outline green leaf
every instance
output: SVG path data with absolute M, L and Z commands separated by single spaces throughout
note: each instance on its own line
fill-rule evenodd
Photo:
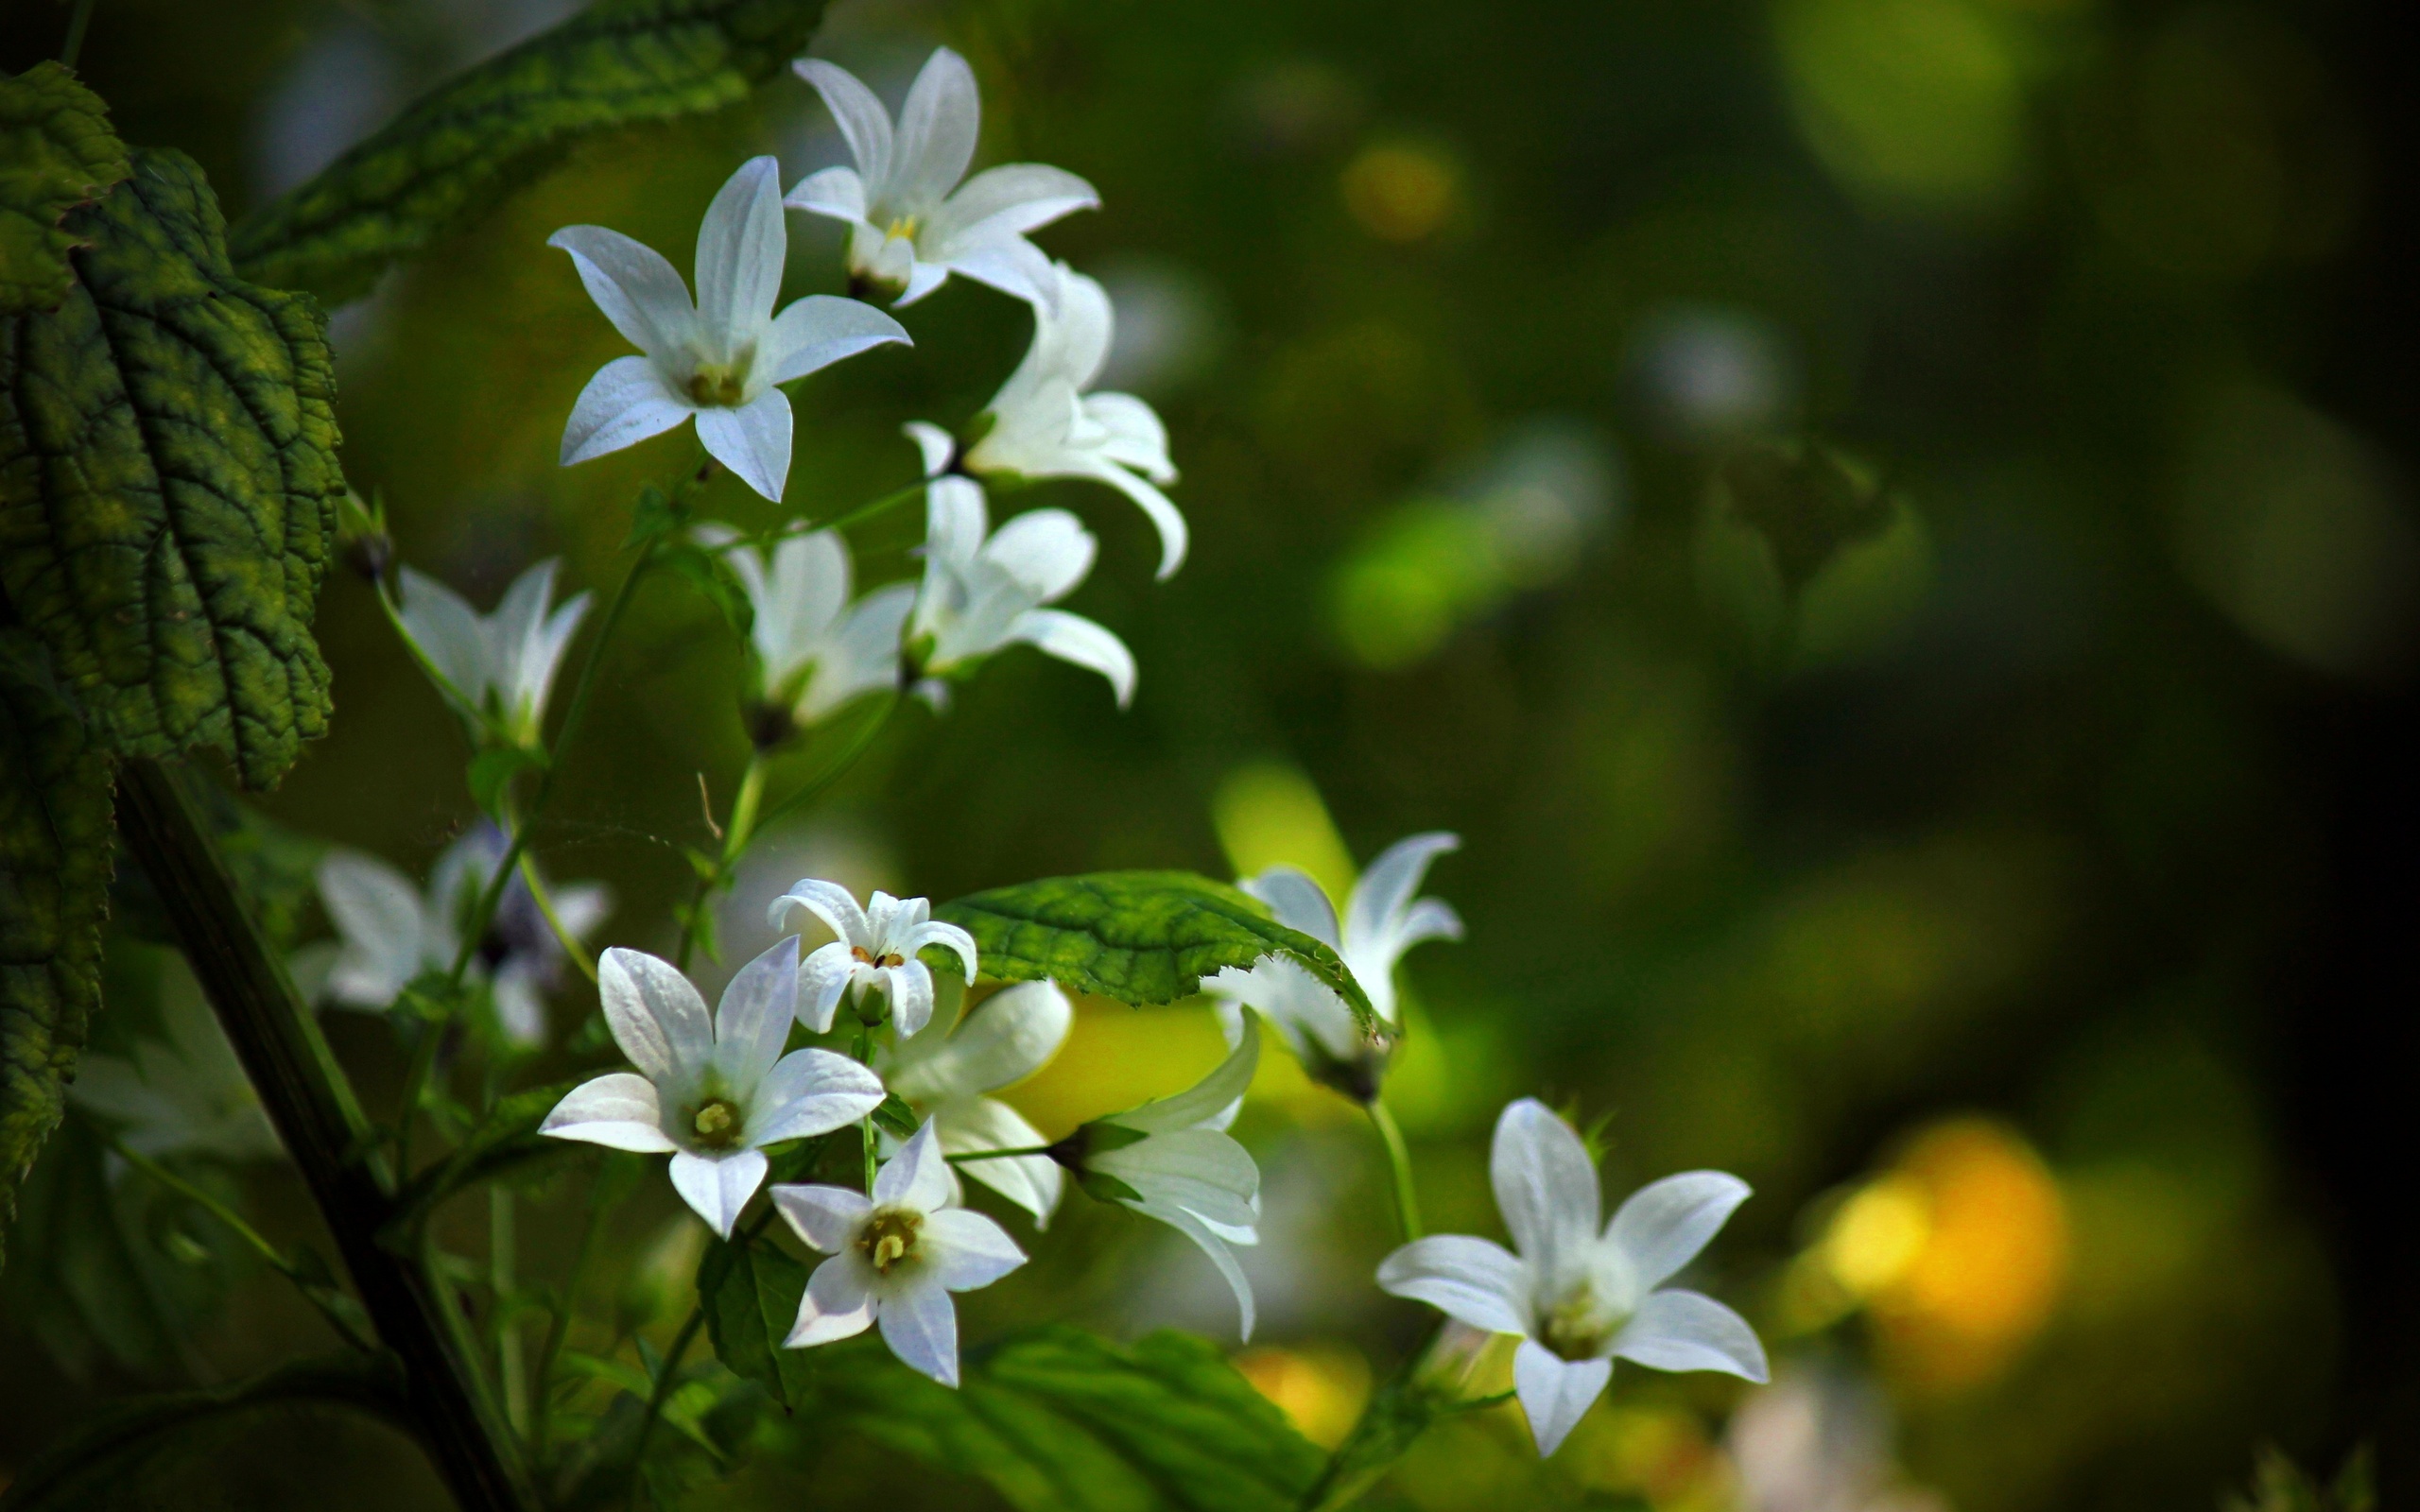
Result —
M 60 223 L 70 210 L 99 198 L 130 175 L 126 149 L 111 129 L 105 104 L 58 61 L 43 61 L 22 75 L 0 79 L 0 316 L 53 307 L 66 296 L 74 276 L 67 254 L 83 243 Z
M 325 1503 L 327 1476 L 343 1466 L 360 1472 L 366 1430 L 384 1439 L 381 1469 L 390 1472 L 408 1452 L 393 1431 L 410 1432 L 411 1418 L 400 1377 L 391 1364 L 351 1359 L 290 1366 L 236 1385 L 142 1399 L 112 1411 L 22 1469 L 0 1500 L 0 1512 L 78 1512 L 166 1506 L 196 1508 L 282 1508 Z
M 880 1128 L 903 1139 L 912 1138 L 923 1125 L 910 1106 L 894 1092 L 887 1094 L 883 1103 L 878 1106 L 872 1116 Z
M 767 1241 L 744 1238 L 710 1244 L 701 1261 L 696 1282 L 717 1356 L 735 1374 L 763 1385 L 787 1412 L 806 1401 L 816 1380 L 809 1350 L 784 1349 L 781 1343 L 794 1325 L 811 1268 Z
M 123 755 L 171 757 L 199 744 L 229 751 L 249 787 L 271 786 L 328 718 L 328 674 L 309 630 L 343 485 L 336 458 L 333 380 L 322 318 L 308 299 L 243 284 L 227 265 L 219 210 L 199 168 L 179 153 L 137 151 L 134 175 L 98 204 L 71 213 L 66 225 L 93 246 L 73 255 L 80 281 L 56 311 L 0 318 L 0 592 L 43 642 L 99 744 Z
M 475 801 L 482 812 L 493 816 L 500 814 L 500 802 L 509 783 L 521 772 L 541 768 L 546 764 L 543 754 L 519 746 L 492 747 L 479 753 L 471 763 L 467 775 L 467 783 Z
M 982 972 L 1008 982 L 1050 978 L 1069 989 L 1104 995 L 1131 1005 L 1169 1003 L 1197 991 L 1201 979 L 1228 967 L 1247 968 L 1271 954 L 1294 960 L 1342 996 L 1369 1034 L 1390 1033 L 1337 954 L 1316 938 L 1276 924 L 1257 900 L 1199 875 L 1178 871 L 1125 871 L 1050 879 L 986 891 L 943 904 L 934 917 L 967 929 L 977 942 Z
M 107 911 L 112 857 L 112 766 L 106 753 L 93 750 L 72 703 L 51 680 L 43 650 L 22 629 L 0 630 L 0 1223 L 13 1215 L 17 1187 L 63 1113 L 64 1088 L 99 1000 L 100 927 Z
M 381 1241 L 403 1252 L 410 1252 L 409 1241 L 439 1205 L 464 1189 L 552 1156 L 580 1153 L 579 1145 L 537 1133 L 545 1116 L 579 1082 L 564 1081 L 512 1093 L 500 1100 L 444 1161 L 428 1168 L 408 1182 L 395 1199 L 394 1212 L 381 1231 Z
M 196 782 L 189 788 L 264 935 L 281 950 L 290 949 L 300 940 L 305 917 L 320 907 L 315 870 L 329 848 L 326 842 L 269 820 L 217 782 Z M 112 890 L 112 917 L 118 927 L 142 939 L 174 946 L 178 938 L 148 876 L 133 864 L 121 868 Z
M 1763 535 L 1770 547 L 1786 591 L 1792 598 L 1845 547 L 1880 534 L 1894 517 L 1888 482 L 1875 483 L 1836 451 L 1812 438 L 1789 442 L 1760 442 L 1744 448 L 1723 462 L 1717 478 L 1718 495 L 1735 518 Z
M 1387 1383 L 1375 1392 L 1350 1434 L 1334 1452 L 1316 1486 L 1303 1503 L 1304 1512 L 1338 1512 L 1357 1503 L 1398 1462 L 1421 1435 L 1440 1419 L 1483 1405 L 1461 1400 L 1452 1393 L 1414 1378 L 1399 1378 Z
M 822 1372 L 821 1400 L 826 1414 L 890 1448 L 984 1481 L 1021 1512 L 1293 1512 L 1320 1474 L 1323 1456 L 1205 1340 L 1165 1331 L 1124 1348 L 1070 1328 L 1052 1327 L 1023 1334 L 969 1360 L 960 1389 L 942 1387 L 869 1348 L 835 1357 Z
M 385 266 L 467 222 L 556 162 L 576 139 L 602 129 L 714 111 L 735 103 L 803 51 L 824 10 L 824 0 L 600 0 L 573 19 L 442 84 L 315 178 L 250 217 L 235 230 L 235 257 L 249 277 L 282 286 L 308 289 L 333 304 L 366 291 Z

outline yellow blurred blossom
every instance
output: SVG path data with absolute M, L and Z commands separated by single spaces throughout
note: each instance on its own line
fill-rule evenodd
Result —
M 1254 1347 L 1235 1356 L 1232 1363 L 1257 1390 L 1282 1409 L 1304 1435 L 1323 1448 L 1335 1448 L 1352 1429 L 1371 1393 L 1371 1372 L 1366 1359 L 1350 1346 L 1314 1343 L 1289 1349 L 1273 1346 Z
M 1422 240 L 1437 232 L 1459 206 L 1461 186 L 1459 169 L 1445 156 L 1432 147 L 1398 142 L 1373 145 L 1357 155 L 1344 170 L 1341 185 L 1347 210 L 1367 232 L 1383 240 L 1406 244 Z

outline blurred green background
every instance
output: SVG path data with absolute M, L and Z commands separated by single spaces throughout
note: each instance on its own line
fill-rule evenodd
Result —
M 1047 485 L 1103 537 L 1103 563 L 1071 604 L 1129 641 L 1143 679 L 1123 715 L 1093 677 L 1026 653 L 994 663 L 945 716 L 901 719 L 822 814 L 760 850 L 726 927 L 735 960 L 770 887 L 807 872 L 941 898 L 1040 874 L 1140 865 L 1237 873 L 1290 860 L 1335 883 L 1403 833 L 1447 827 L 1467 842 L 1430 877 L 1471 931 L 1409 960 L 1412 1043 L 1393 1087 L 1436 1228 L 1495 1233 L 1484 1136 L 1504 1100 L 1533 1091 L 1603 1125 L 1616 1192 L 1677 1168 L 1725 1166 L 1758 1191 L 1712 1252 L 1708 1286 L 1748 1310 L 1788 1368 L 1772 1392 L 1628 1371 L 1565 1452 L 1540 1467 L 1511 1408 L 1435 1431 L 1380 1495 L 1400 1507 L 2209 1508 L 2270 1441 L 2318 1466 L 2375 1440 L 2394 1506 L 2420 1428 L 2412 1250 L 2394 1219 L 2412 1166 L 2411 665 L 2420 545 L 2410 513 L 2410 92 L 2383 7 L 2300 0 L 1629 0 L 1525 5 L 843 0 L 816 45 L 894 101 L 933 44 L 965 52 L 984 84 L 983 162 L 1045 160 L 1090 178 L 1105 203 L 1037 238 L 1109 285 L 1122 322 L 1108 379 L 1168 419 L 1194 553 L 1165 586 L 1141 516 L 1106 489 Z M 559 553 L 578 584 L 611 585 L 632 491 L 691 444 L 671 437 L 569 472 L 553 465 L 562 420 L 589 371 L 624 350 L 544 235 L 566 222 L 609 224 L 687 262 L 700 213 L 740 157 L 777 151 L 787 182 L 843 155 L 813 92 L 788 77 L 722 116 L 600 141 L 336 318 L 347 475 L 387 504 L 404 558 L 487 602 L 528 561 Z M 100 4 L 82 65 L 129 141 L 190 150 L 234 212 L 298 181 L 428 83 L 562 14 L 549 0 Z M 543 846 L 551 873 L 614 885 L 613 942 L 664 944 L 706 785 L 725 803 L 744 757 L 735 654 L 705 602 L 668 578 L 642 595 Z M 1261 1335 L 1239 1363 L 1315 1436 L 1334 1439 L 1425 1322 L 1368 1281 L 1390 1233 L 1379 1159 L 1344 1105 L 1271 1065 L 1243 1123 L 1267 1178 Z M 309 1314 L 256 1272 L 205 1302 L 165 1259 L 29 1279 L 15 1251 L 0 1329 L 0 1473 L 129 1388 L 231 1377 L 322 1342 Z M 320 615 L 339 718 L 267 806 L 294 828 L 422 868 L 470 816 L 458 734 L 354 577 L 333 576 Z M 960 281 L 905 315 L 917 341 L 817 374 L 802 395 L 791 508 L 826 515 L 913 477 L 903 419 L 962 423 L 1015 364 L 1029 328 L 1018 304 Z M 1231 1304 L 1199 1256 L 1120 1212 L 1078 1207 L 1035 1246 L 1037 1264 L 967 1302 L 969 1339 L 1044 1316 L 1127 1333 L 1169 1321 L 1230 1338 Z M 1219 1053 L 1207 1010 L 1086 1005 L 1068 1052 L 1013 1098 L 1050 1132 L 1190 1079 Z M 742 1479 L 740 1504 L 981 1504 L 984 1492 L 797 1431 Z M 1762 437 L 1816 435 L 1875 514 L 1828 556 L 1739 456 Z M 118 1286 L 195 1332 L 103 1337 L 60 1319 Z M 655 1183 L 621 1240 L 677 1273 L 694 1235 Z M 793 215 L 790 295 L 841 290 L 838 233 Z M 527 1271 L 560 1266 L 576 1229 L 576 1184 L 524 1219 Z M 337 1013 L 330 1029 L 374 1100 L 396 1074 L 376 1024 Z M 272 1166 L 240 1178 L 272 1232 L 309 1231 L 299 1184 Z M 10 0 L 7 68 L 52 51 L 64 8 Z M 861 533 L 861 582 L 909 575 L 912 519 Z M 316 1439 L 304 1462 L 392 1464 L 394 1447 Z M 752 527 L 774 513 L 725 478 L 705 508 Z M 429 1487 L 382 1470 L 377 1493 L 422 1505 Z

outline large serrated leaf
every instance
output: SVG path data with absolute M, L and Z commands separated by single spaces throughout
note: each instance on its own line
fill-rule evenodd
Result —
M 1171 1002 L 1198 991 L 1201 980 L 1229 967 L 1247 968 L 1270 955 L 1293 959 L 1340 994 L 1373 1036 L 1389 1032 L 1337 954 L 1320 940 L 1276 923 L 1255 899 L 1197 874 L 1178 871 L 1123 871 L 1048 879 L 973 894 L 942 906 L 934 917 L 967 929 L 977 941 L 982 972 L 1007 982 L 1050 978 L 1065 988 L 1104 995 L 1133 1005 Z
M 308 298 L 246 284 L 229 267 L 218 209 L 199 168 L 177 152 L 137 151 L 134 175 L 98 204 L 72 213 L 66 225 L 93 245 L 73 255 L 79 281 L 55 311 L 19 315 L 0 322 L 0 591 L 45 643 L 100 746 L 121 754 L 167 757 L 202 745 L 229 751 L 248 786 L 270 786 L 328 719 L 328 674 L 309 630 L 343 485 L 336 458 L 333 376 L 321 316 Z
M 764 1386 L 787 1412 L 804 1403 L 813 1383 L 811 1351 L 782 1348 L 782 1342 L 794 1325 L 811 1268 L 768 1242 L 745 1237 L 711 1245 L 702 1259 L 696 1282 L 717 1358 L 736 1375 Z
M 99 198 L 130 173 L 126 148 L 111 129 L 105 105 L 60 63 L 47 60 L 14 77 L 0 78 L 0 315 L 53 307 L 64 297 L 73 280 L 68 255 L 80 241 L 60 223 L 70 210 Z
M 0 1223 L 13 1213 L 17 1187 L 63 1112 L 64 1088 L 99 996 L 100 927 L 107 910 L 112 845 L 111 765 L 105 753 L 92 750 L 73 703 L 51 682 L 43 651 L 22 629 L 0 630 Z
M 1320 1476 L 1324 1458 L 1204 1340 L 1165 1331 L 1125 1348 L 1073 1329 L 1054 1326 L 1018 1336 L 969 1361 L 960 1388 L 953 1392 L 869 1349 L 839 1357 L 825 1373 L 820 1400 L 826 1413 L 887 1446 L 986 1482 L 1022 1512 L 1292 1512 Z
M 549 165 L 579 136 L 611 128 L 713 111 L 735 103 L 804 49 L 824 11 L 825 0 L 600 0 L 578 16 L 442 85 L 306 183 L 246 219 L 235 231 L 234 254 L 246 275 L 266 283 L 312 290 L 332 304 L 366 292 L 386 266 L 460 226 Z

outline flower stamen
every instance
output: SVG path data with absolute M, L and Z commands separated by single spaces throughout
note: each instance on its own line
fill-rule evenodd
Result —
M 909 1209 L 886 1208 L 872 1213 L 856 1240 L 856 1246 L 877 1272 L 887 1275 L 897 1266 L 916 1259 L 923 1215 Z
M 738 1108 L 726 1099 L 716 1098 L 701 1105 L 692 1118 L 692 1127 L 700 1143 L 710 1148 L 725 1148 L 739 1139 L 743 1121 Z

